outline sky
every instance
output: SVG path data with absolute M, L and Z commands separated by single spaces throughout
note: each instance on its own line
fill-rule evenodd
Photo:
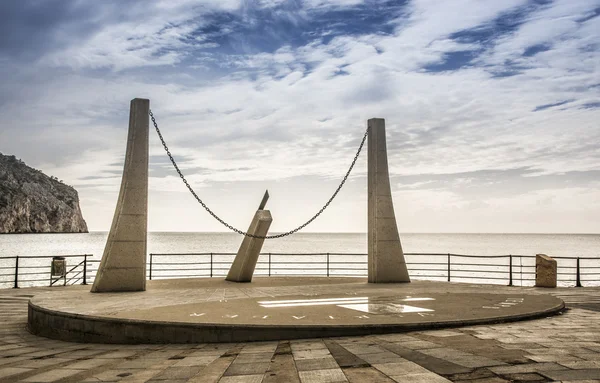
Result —
M 272 232 L 288 231 L 307 220 L 330 198 L 352 161 L 370 117 L 385 118 L 392 193 L 399 232 L 600 233 L 600 0 L 165 0 L 157 1 L 9 0 L 0 2 L 0 149 L 78 189 L 81 209 L 91 231 L 105 231 L 110 227 L 118 195 L 125 152 L 130 99 L 146 97 L 172 153 L 198 195 L 225 221 L 246 230 L 266 188 L 271 195 L 267 205 L 273 216 Z M 149 231 L 226 231 L 191 196 L 171 166 L 155 132 L 150 135 Z M 325 213 L 304 230 L 308 232 L 367 232 L 366 151 L 362 153 L 346 185 Z

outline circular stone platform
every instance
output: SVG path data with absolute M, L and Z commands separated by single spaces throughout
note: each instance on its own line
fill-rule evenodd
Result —
M 363 278 L 255 277 L 252 283 L 234 283 L 214 278 L 149 281 L 146 292 L 112 293 L 89 293 L 89 286 L 76 286 L 60 288 L 37 295 L 29 302 L 29 330 L 35 334 L 70 341 L 109 343 L 184 343 L 231 342 L 360 335 L 420 330 L 467 325 L 496 323 L 540 317 L 559 312 L 565 304 L 556 297 L 541 294 L 529 295 L 526 288 L 424 281 L 414 281 L 408 284 L 368 284 Z

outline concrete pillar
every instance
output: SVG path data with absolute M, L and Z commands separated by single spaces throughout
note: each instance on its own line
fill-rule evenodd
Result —
M 251 282 L 256 265 L 264 242 L 264 239 L 245 236 L 235 258 L 226 278 L 227 281 L 238 282 Z M 272 221 L 272 217 L 269 210 L 263 210 L 266 204 L 268 197 L 268 192 L 266 192 L 261 203 L 259 208 L 256 212 L 254 217 L 247 232 L 250 234 L 260 236 L 266 236 Z
M 368 136 L 368 283 L 387 283 L 410 282 L 410 278 L 407 269 L 396 223 L 389 178 L 386 143 L 385 119 L 374 118 L 368 120 L 369 131 Z
M 93 292 L 145 291 L 146 285 L 147 216 L 148 208 L 148 166 L 149 100 L 137 98 L 131 101 L 128 137 L 124 168 L 119 196 L 112 224 L 100 265 L 91 290 Z
M 557 261 L 554 259 L 544 254 L 536 254 L 536 287 L 544 287 L 555 288 L 557 285 Z

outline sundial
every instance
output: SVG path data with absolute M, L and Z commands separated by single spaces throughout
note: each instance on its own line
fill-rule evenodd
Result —
M 498 290 L 496 286 L 453 284 L 418 281 L 407 284 L 374 285 L 357 278 L 265 277 L 248 284 L 242 284 L 213 279 L 152 281 L 155 288 L 144 293 L 148 299 L 140 299 L 140 293 L 98 294 L 86 295 L 86 299 L 81 299 L 81 290 L 69 289 L 36 295 L 30 304 L 29 324 L 35 333 L 63 339 L 117 343 L 185 343 L 230 342 L 359 335 L 421 330 L 448 326 L 485 324 L 550 315 L 564 309 L 564 303 L 556 297 L 517 289 Z
M 118 312 L 117 317 L 158 321 L 181 322 L 204 324 L 294 325 L 296 326 L 309 325 L 393 324 L 455 320 L 458 315 L 469 318 L 495 316 L 502 312 L 508 314 L 512 311 L 516 312 L 525 301 L 524 297 L 484 294 L 455 294 L 450 298 L 448 294 L 406 295 L 367 294 L 363 293 L 332 294 L 304 293 L 306 294 L 260 298 L 222 299 L 217 301 L 168 306 L 157 308 Z

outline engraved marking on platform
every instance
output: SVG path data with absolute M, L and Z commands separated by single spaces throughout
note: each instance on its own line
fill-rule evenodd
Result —
M 289 300 L 267 301 L 260 301 L 258 302 L 261 306 L 266 308 L 289 307 L 307 306 L 326 305 L 355 304 L 361 304 L 368 303 L 369 297 L 357 297 L 355 298 L 336 298 L 314 299 Z
M 524 302 L 524 298 L 514 298 L 511 297 L 507 298 L 503 301 L 493 305 L 494 306 L 482 306 L 482 308 L 487 309 L 495 309 L 497 310 L 503 308 L 509 308 L 515 306 Z
M 201 314 L 195 313 L 190 314 L 191 317 L 200 317 L 206 314 L 204 313 L 199 313 Z
M 389 303 L 387 304 L 377 304 L 361 303 L 359 304 L 349 304 L 337 305 L 340 307 L 373 314 L 391 314 L 414 313 L 428 312 L 432 312 L 435 310 L 430 309 L 407 305 Z

